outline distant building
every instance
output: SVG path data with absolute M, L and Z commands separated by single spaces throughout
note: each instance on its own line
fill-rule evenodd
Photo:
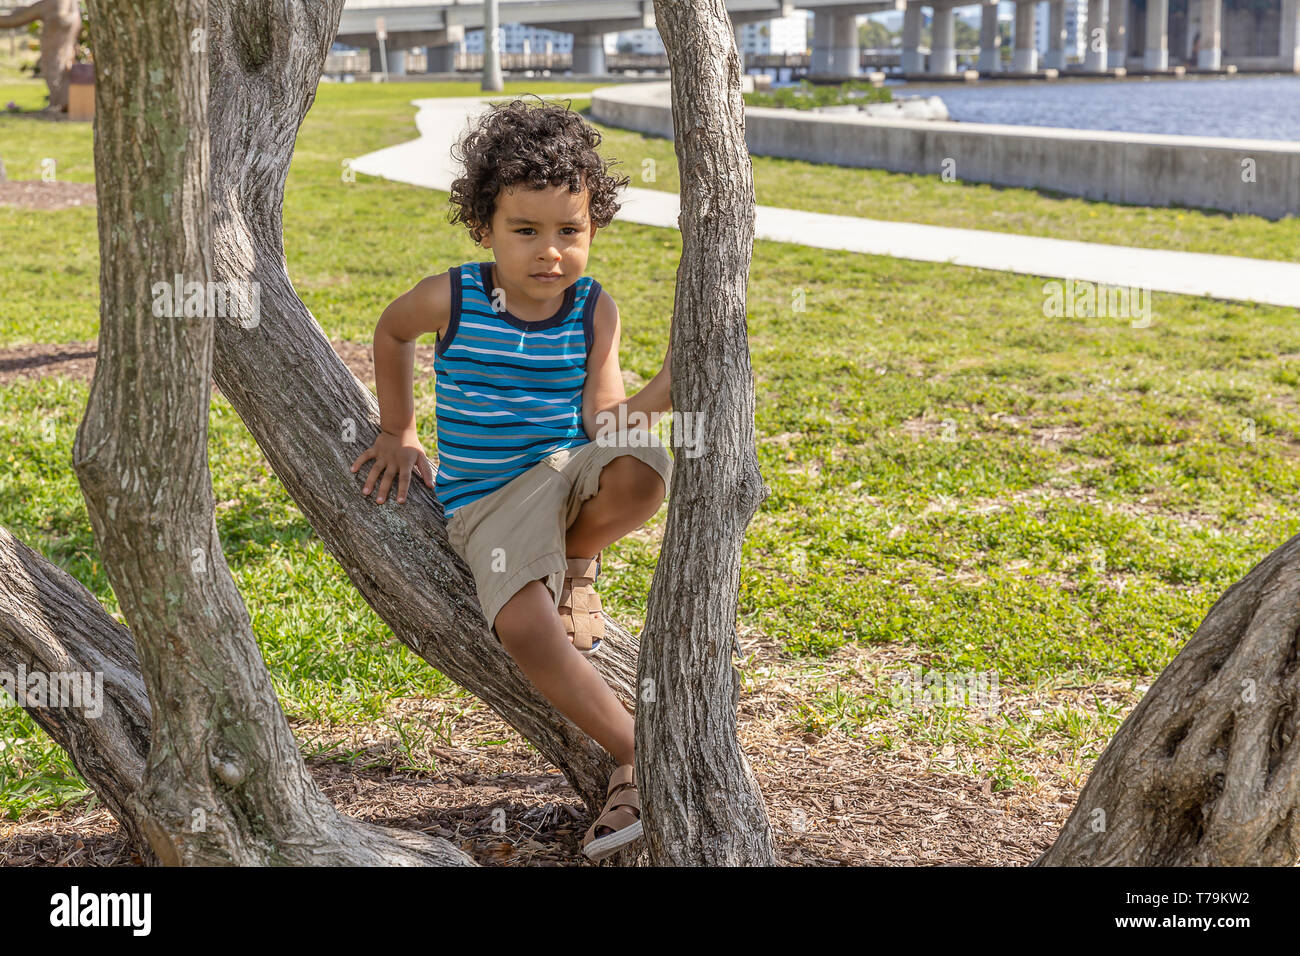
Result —
M 607 52 L 621 52 L 651 55 L 662 55 L 667 52 L 658 31 L 652 28 L 618 32 L 614 35 L 607 35 L 605 43 Z
M 746 54 L 787 53 L 805 53 L 809 47 L 807 42 L 809 14 L 798 13 L 790 16 L 740 25 L 736 32 L 739 51 Z M 626 52 L 661 56 L 667 52 L 658 31 L 653 28 L 619 32 L 606 38 L 606 52 Z
M 797 13 L 790 16 L 743 24 L 736 31 L 739 51 L 744 54 L 756 55 L 769 54 L 802 54 L 808 52 L 808 35 L 809 13 Z
M 524 53 L 524 41 L 528 41 L 530 53 L 544 53 L 547 40 L 552 43 L 552 54 L 571 54 L 573 46 L 573 38 L 571 34 L 533 27 L 518 23 L 502 24 L 501 53 Z M 483 38 L 485 32 L 481 29 L 465 32 L 464 52 L 480 54 L 484 52 Z

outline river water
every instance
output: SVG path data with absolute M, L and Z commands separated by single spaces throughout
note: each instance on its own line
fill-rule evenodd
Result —
M 1206 136 L 1255 138 L 1300 141 L 1300 76 L 1253 75 L 1249 76 L 1158 79 L 1023 81 L 985 81 L 975 84 L 890 83 L 896 96 L 939 94 L 955 121 Z

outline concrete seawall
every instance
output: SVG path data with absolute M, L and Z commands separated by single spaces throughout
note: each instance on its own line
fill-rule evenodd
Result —
M 1253 214 L 1272 219 L 1300 215 L 1300 144 L 1256 139 L 1234 139 L 970 123 L 858 118 L 781 109 L 749 107 L 746 111 L 746 141 L 752 155 L 939 176 L 948 164 L 957 180 L 1048 190 L 1091 199 L 1141 205 L 1194 207 Z M 592 114 L 601 123 L 669 138 L 673 136 L 669 82 L 597 89 L 592 95 Z

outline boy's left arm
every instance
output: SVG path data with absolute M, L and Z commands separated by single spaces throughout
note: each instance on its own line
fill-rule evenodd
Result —
M 588 359 L 582 406 L 583 426 L 589 438 L 593 440 L 606 431 L 618 431 L 621 405 L 627 410 L 621 416 L 627 428 L 641 427 L 652 428 L 662 412 L 671 410 L 670 385 L 670 350 L 660 371 L 640 390 L 630 398 L 626 397 L 618 356 L 621 333 L 618 309 L 612 298 L 602 291 L 593 314 L 593 343 Z

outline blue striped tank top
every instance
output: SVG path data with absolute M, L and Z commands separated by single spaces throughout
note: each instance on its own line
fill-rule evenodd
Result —
M 475 262 L 450 269 L 451 307 L 448 326 L 435 348 L 437 450 L 439 462 L 434 491 L 449 521 L 456 510 L 494 491 L 557 451 L 589 442 L 582 421 L 582 400 L 587 358 L 593 335 L 593 312 L 601 290 L 597 280 L 583 276 L 565 290 L 560 308 L 551 317 L 530 322 L 492 308 L 492 262 Z

